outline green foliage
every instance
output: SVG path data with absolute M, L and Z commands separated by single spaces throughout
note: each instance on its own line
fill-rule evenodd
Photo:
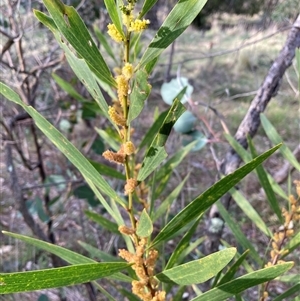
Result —
M 246 164 L 220 180 L 192 200 L 174 216 L 168 217 L 157 226 L 163 215 L 177 200 L 187 180 L 189 175 L 166 197 L 164 193 L 174 170 L 192 150 L 200 150 L 208 141 L 199 131 L 193 131 L 194 120 L 183 104 L 185 96 L 190 96 L 192 89 L 187 82 L 170 93 L 166 92 L 170 109 L 160 114 L 137 146 L 131 132 L 135 119 L 139 118 L 151 91 L 148 78 L 159 56 L 191 23 L 205 4 L 205 0 L 179 0 L 139 60 L 131 61 L 136 55 L 130 56 L 131 48 L 138 44 L 140 32 L 149 23 L 141 18 L 157 1 L 145 0 L 139 19 L 133 16 L 135 0 L 121 6 L 110 0 L 104 1 L 112 22 L 108 32 L 112 39 L 119 43 L 123 53 L 121 73 L 114 78 L 107 63 L 75 9 L 58 1 L 43 0 L 50 16 L 35 10 L 36 17 L 52 31 L 74 72 L 93 98 L 93 102 L 83 97 L 67 82 L 54 73 L 53 77 L 58 85 L 77 101 L 86 104 L 94 103 L 100 107 L 93 112 L 104 115 L 111 124 L 107 129 L 95 129 L 100 137 L 93 145 L 94 152 L 100 154 L 107 145 L 111 148 L 103 153 L 104 158 L 123 167 L 122 171 L 99 162 L 89 160 L 61 133 L 44 117 L 32 107 L 22 102 L 18 94 L 0 82 L 0 93 L 6 98 L 22 107 L 31 117 L 36 125 L 79 171 L 87 183 L 73 190 L 73 195 L 87 200 L 91 206 L 101 205 L 101 214 L 88 210 L 84 214 L 102 228 L 122 238 L 125 246 L 116 257 L 85 242 L 78 242 L 90 255 L 104 261 L 99 263 L 90 258 L 50 243 L 21 235 L 7 232 L 3 233 L 51 253 L 66 261 L 70 266 L 35 271 L 0 274 L 0 293 L 4 294 L 53 288 L 88 282 L 107 277 L 110 282 L 124 296 L 132 300 L 165 300 L 165 292 L 171 292 L 171 286 L 178 286 L 179 290 L 174 299 L 179 301 L 184 291 L 183 286 L 200 284 L 214 277 L 213 288 L 191 300 L 222 300 L 242 293 L 248 288 L 265 283 L 283 274 L 293 266 L 292 262 L 278 263 L 281 259 L 299 246 L 299 232 L 291 239 L 282 253 L 272 261 L 271 266 L 255 271 L 250 267 L 245 275 L 234 278 L 240 267 L 246 264 L 246 256 L 248 252 L 256 267 L 266 263 L 259 254 L 229 213 L 218 200 L 229 191 L 246 216 L 260 232 L 276 242 L 272 232 L 257 211 L 234 187 L 255 168 L 271 208 L 284 226 L 284 233 L 288 239 L 287 215 L 292 219 L 293 207 L 282 219 L 276 195 L 284 195 L 285 199 L 289 199 L 260 165 L 278 149 L 295 168 L 300 169 L 288 148 L 283 146 L 279 135 L 262 114 L 261 120 L 266 132 L 272 142 L 277 145 L 260 155 L 256 154 L 255 146 L 250 142 L 251 155 L 240 147 L 232 137 L 227 138 L 243 159 Z M 223 246 L 221 251 L 191 261 L 187 255 L 204 241 L 204 237 L 191 241 L 198 225 L 206 211 L 215 203 L 240 246 L 247 250 L 240 256 L 235 248 Z M 174 126 L 179 132 L 192 134 L 193 141 L 177 151 L 167 160 L 166 144 Z M 105 35 L 99 31 L 95 30 L 108 55 L 117 63 L 116 57 Z M 168 260 L 164 253 L 165 243 L 182 235 Z M 50 218 L 42 209 L 42 204 L 37 200 L 36 210 L 44 223 Z M 100 87 L 114 100 L 118 97 L 117 104 L 109 106 L 102 94 Z M 132 282 L 132 293 L 118 286 L 116 282 Z M 97 289 L 110 300 L 116 299 L 96 282 Z M 108 176 L 123 185 L 124 189 L 115 189 Z M 298 286 L 294 286 L 283 295 L 290 296 Z M 179 119 L 187 115 L 189 120 Z

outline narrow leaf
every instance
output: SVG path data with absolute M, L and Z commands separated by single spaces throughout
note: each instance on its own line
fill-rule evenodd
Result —
M 222 285 L 210 290 L 195 298 L 189 301 L 207 301 L 216 300 L 221 301 L 238 294 L 244 291 L 249 288 L 266 282 L 274 279 L 288 270 L 293 266 L 293 262 L 285 262 L 287 263 L 280 264 L 270 267 L 253 272 L 240 277 Z
M 155 207 L 155 212 L 151 215 L 153 215 L 153 221 L 155 221 L 160 217 L 166 213 L 168 209 L 171 205 L 176 199 L 182 190 L 183 187 L 185 183 L 189 177 L 189 173 L 180 184 L 168 195 L 166 199 L 162 201 L 162 202 L 157 209 Z M 156 180 L 155 183 L 157 183 Z
M 300 246 L 300 230 L 296 235 L 291 238 L 290 239 L 285 246 L 284 249 L 288 251 L 287 253 L 283 253 L 283 256 L 281 257 L 284 257 L 291 253 L 294 250 Z
M 229 269 L 221 279 L 218 283 L 218 287 L 219 286 L 232 280 L 235 274 L 239 268 L 240 267 L 247 256 L 249 252 L 249 250 L 246 250 L 240 257 Z
M 162 163 L 163 161 L 167 156 L 164 146 L 151 146 L 148 150 L 142 164 L 142 167 L 139 172 L 137 180 L 139 181 L 143 181 L 156 169 L 158 165 Z
M 143 67 L 162 53 L 162 51 L 168 47 L 176 38 L 182 34 L 185 30 L 192 22 L 199 13 L 207 1 L 208 0 L 179 0 L 167 17 L 166 19 L 156 34 L 154 38 L 146 50 L 140 62 L 141 67 Z
M 74 88 L 70 83 L 66 81 L 56 74 L 54 73 L 52 73 L 52 76 L 58 85 L 66 92 L 75 99 L 79 101 L 80 101 L 87 100 L 81 96 Z
M 193 142 L 177 151 L 167 162 L 160 167 L 155 176 L 156 187 L 153 195 L 153 199 L 157 199 L 160 195 L 165 189 L 167 184 L 168 184 L 169 180 L 175 169 L 183 160 L 190 152 L 193 148 L 197 142 Z
M 272 231 L 269 230 L 269 229 L 263 220 L 247 199 L 242 195 L 242 193 L 234 188 L 232 188 L 231 190 L 230 188 L 230 193 L 237 204 L 248 218 L 257 226 L 257 228 L 261 230 L 266 236 L 271 237 L 273 236 Z
M 199 223 L 199 221 L 202 217 L 201 215 L 185 234 L 179 242 L 176 247 L 173 251 L 169 259 L 165 268 L 167 270 L 179 263 L 179 259 L 181 255 L 189 245 L 189 244 L 191 241 L 193 235 L 196 230 Z
M 20 240 L 51 253 L 61 258 L 67 262 L 71 264 L 78 264 L 95 263 L 96 261 L 89 258 L 80 254 L 56 245 L 51 244 L 37 239 L 25 236 L 18 234 L 5 231 L 2 231 L 2 233 L 11 237 L 13 237 Z
M 152 171 L 156 169 L 159 164 L 168 156 L 164 148 L 164 146 L 170 133 L 173 126 L 177 120 L 185 110 L 185 108 L 177 98 L 171 106 L 165 119 L 157 134 L 151 144 L 149 148 L 143 161 L 142 166 L 139 172 L 137 180 L 142 181 L 146 179 L 150 175 Z
M 159 131 L 159 129 L 162 125 L 168 113 L 168 109 L 167 111 L 162 112 L 159 116 L 154 122 L 153 124 L 143 138 L 139 146 L 139 150 L 140 149 L 147 145 L 150 145 L 158 131 Z
M 124 180 L 126 179 L 125 175 L 121 173 L 114 168 L 108 166 L 99 162 L 98 162 L 88 159 L 88 160 L 92 165 L 100 174 L 105 176 L 109 176 L 113 178 Z
M 182 210 L 165 226 L 155 238 L 151 244 L 155 245 L 162 241 L 166 240 L 176 232 L 204 212 L 223 195 L 249 173 L 276 151 L 281 145 L 277 145 L 268 151 L 253 160 L 245 165 L 241 167 L 231 174 L 228 175 L 216 183 L 203 193 L 197 197 L 191 202 Z
M 0 288 L 0 294 L 4 294 L 33 291 L 44 289 L 60 287 L 78 284 L 88 282 L 105 277 L 109 276 L 130 266 L 126 263 L 93 263 L 91 264 L 86 264 L 76 265 L 59 268 L 54 268 L 42 270 L 25 272 L 9 273 L 0 274 L 1 283 Z
M 267 199 L 272 209 L 277 216 L 279 221 L 283 224 L 283 218 L 282 213 L 277 200 L 273 189 L 268 179 L 267 174 L 265 170 L 262 165 L 261 165 L 256 168 L 256 169 L 259 180 L 261 185 L 266 193 Z M 248 136 L 248 142 L 252 155 L 253 158 L 258 156 L 257 155 L 252 139 Z
M 109 56 L 113 59 L 116 64 L 118 64 L 118 62 L 112 50 L 112 48 L 109 44 L 105 35 L 101 33 L 101 32 L 97 26 L 95 24 L 93 28 L 96 36 L 100 42 L 101 44 L 101 46 L 103 46 Z
M 224 135 L 226 139 L 237 153 L 242 159 L 245 162 L 243 163 L 248 163 L 252 158 L 250 154 L 231 136 L 227 134 L 224 134 Z M 288 198 L 286 194 L 280 186 L 280 185 L 277 184 L 273 178 L 268 172 L 267 175 L 267 176 L 270 183 L 274 192 L 284 199 L 288 200 Z M 258 172 L 256 171 L 255 171 L 256 173 Z
M 273 301 L 282 301 L 287 300 L 287 297 L 289 297 L 293 295 L 298 295 L 299 297 L 300 287 L 300 283 L 297 283 L 297 284 L 287 290 L 279 296 L 273 299 Z M 296 301 L 295 298 L 294 301 Z
M 4 95 L 8 99 L 23 107 L 24 110 L 32 117 L 36 124 L 40 129 L 51 141 L 79 170 L 86 179 L 90 179 L 101 191 L 105 193 L 109 196 L 114 199 L 123 206 L 124 202 L 102 177 L 84 156 L 80 153 L 78 149 L 72 144 L 50 123 L 32 107 L 24 104 L 21 100 L 18 94 L 2 83 L 0 83 L 0 93 Z
M 156 275 L 156 278 L 163 282 L 169 283 L 167 282 L 175 283 L 181 285 L 190 285 L 204 282 L 213 277 L 229 263 L 232 259 L 236 253 L 236 248 L 229 248 L 212 254 L 205 257 L 201 259 L 189 262 L 164 271 L 161 273 Z
M 282 138 L 274 127 L 263 113 L 261 113 L 260 116 L 261 122 L 266 134 L 271 141 L 276 144 L 284 142 Z M 295 167 L 299 172 L 300 170 L 300 164 L 295 157 L 290 149 L 289 149 L 284 143 L 280 149 L 280 151 L 284 158 L 289 161 L 291 165 Z
M 235 221 L 233 221 L 228 212 L 222 204 L 223 203 L 219 202 L 217 203 L 216 204 L 218 209 L 222 217 L 225 221 L 228 226 L 231 230 L 239 244 L 246 250 L 248 249 L 250 250 L 250 254 L 259 264 L 263 264 L 262 260 L 252 244 L 246 237 L 243 232 Z
M 115 2 L 115 0 L 104 0 L 105 5 L 109 15 L 113 23 L 116 27 L 119 33 L 125 38 L 122 27 L 121 20 L 119 16 L 118 7 Z
M 113 78 L 110 71 L 92 38 L 84 23 L 74 8 L 70 6 L 64 5 L 61 1 L 57 0 L 43 0 L 44 3 L 51 16 L 57 27 L 67 40 L 81 57 L 85 60 L 89 67 L 95 74 L 99 79 L 108 84 L 112 86 L 116 86 L 115 80 Z M 63 4 L 64 8 L 64 12 L 62 14 L 61 8 Z
M 120 143 L 114 139 L 114 138 L 111 134 L 104 130 L 97 128 L 95 128 L 95 129 L 99 135 L 112 149 L 116 151 L 119 150 L 120 146 Z
M 105 252 L 84 242 L 80 241 L 78 241 L 79 245 L 83 247 L 89 254 L 92 257 L 104 262 L 124 262 L 123 260 L 119 258 Z
M 105 218 L 99 214 L 91 211 L 84 211 L 85 215 L 92 220 L 97 223 L 104 228 L 112 232 L 113 233 L 120 235 L 120 233 L 118 229 L 118 225 L 115 223 Z
M 52 19 L 43 13 L 38 11 L 34 10 L 35 15 L 39 20 L 41 22 L 51 30 L 60 46 L 65 52 L 66 57 L 69 64 L 72 69 L 78 78 L 80 80 L 99 106 L 104 116 L 110 120 L 108 113 L 108 106 L 106 102 L 94 76 L 87 64 L 82 58 L 78 58 L 73 52 L 67 45 L 61 37 L 61 35 Z
M 141 18 L 154 6 L 157 1 L 158 0 L 146 0 L 143 5 L 142 9 L 139 16 Z
M 144 209 L 141 214 L 140 219 L 137 226 L 136 234 L 141 237 L 149 237 L 153 231 L 153 225 L 151 220 L 146 210 L 147 209 Z
M 128 117 L 128 123 L 129 123 L 133 120 L 138 117 L 142 110 L 145 102 L 148 97 L 151 90 L 151 86 L 149 85 L 147 80 L 148 78 L 148 74 L 143 70 L 138 70 L 136 74 L 135 75 L 132 92 L 130 98 L 130 103 Z

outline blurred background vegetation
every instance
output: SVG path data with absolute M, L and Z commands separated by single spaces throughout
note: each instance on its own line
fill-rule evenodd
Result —
M 166 190 L 165 196 L 182 181 L 187 172 L 192 173 L 175 206 L 171 208 L 171 214 L 193 197 L 213 184 L 217 178 L 216 157 L 221 161 L 228 149 L 228 145 L 222 136 L 223 130 L 221 118 L 233 135 L 244 116 L 261 83 L 285 42 L 289 30 L 300 10 L 300 2 L 295 0 L 208 0 L 207 4 L 192 26 L 162 55 L 150 80 L 153 90 L 142 116 L 143 123 L 135 123 L 135 139 L 141 139 L 154 120 L 155 114 L 168 108 L 160 94 L 162 84 L 177 76 L 186 77 L 193 88 L 192 98 L 196 105 L 197 115 L 201 116 L 195 127 L 209 136 L 207 128 L 202 125 L 204 119 L 217 137 L 217 141 L 190 155 L 181 166 L 175 170 L 175 176 Z M 112 254 L 116 254 L 119 247 L 118 235 L 113 235 L 102 226 L 90 220 L 82 213 L 86 210 L 93 210 L 108 218 L 105 211 L 75 169 L 35 127 L 31 119 L 18 107 L 2 98 L 1 104 L 0 211 L 0 229 L 39 237 L 91 256 L 92 251 L 83 249 L 77 241 L 81 241 Z M 112 135 L 112 131 L 90 96 L 68 66 L 61 50 L 48 29 L 41 26 L 32 13 L 33 8 L 46 11 L 40 1 L 3 0 L 0 5 L 1 67 L 0 80 L 14 88 L 25 102 L 33 106 L 58 128 L 93 162 L 104 162 L 101 155 L 107 147 L 104 140 L 93 128 L 103 129 L 103 135 Z M 278 94 L 271 101 L 265 113 L 289 148 L 296 151 L 299 146 L 299 95 L 296 63 L 285 72 Z M 0 232 L 0 272 L 7 272 L 48 267 L 62 263 L 35 248 L 3 236 Z M 65 4 L 75 6 L 97 41 L 97 29 L 104 34 L 109 18 L 102 1 L 65 0 Z M 104 297 L 95 296 L 87 284 L 84 288 L 78 287 L 10 296 L 6 296 L 4 300 L 73 300 L 108 300 Z M 239 186 L 244 195 L 262 216 L 268 226 L 273 227 L 274 213 L 266 205 L 266 198 L 256 177 L 251 174 Z M 245 217 L 240 209 L 233 204 L 230 211 L 234 219 L 239 222 L 246 236 L 256 247 L 263 258 L 268 241 Z M 151 20 L 151 25 L 139 47 L 138 56 L 153 36 L 176 1 L 157 0 L 157 4 L 147 17 Z M 276 154 L 266 162 L 265 167 L 272 176 L 276 177 L 286 162 L 280 155 Z M 272 143 L 267 139 L 264 131 L 260 129 L 254 140 L 257 150 L 261 152 L 271 147 Z M 292 190 L 291 181 L 300 177 L 298 172 L 289 172 L 285 178 L 277 181 L 288 195 Z M 169 154 L 182 146 L 183 135 L 172 133 L 167 149 Z M 234 244 L 234 238 L 229 229 L 225 229 L 224 239 Z M 114 179 L 109 182 L 117 191 L 121 189 L 120 181 Z M 14 178 L 7 172 L 11 164 L 15 165 L 17 172 Z M 202 236 L 206 225 L 200 225 L 196 235 Z M 196 258 L 201 250 L 195 249 L 190 255 Z M 116 64 L 107 55 L 107 60 L 113 68 Z M 117 45 L 111 44 L 111 48 L 118 55 Z M 214 108 L 219 115 L 214 114 L 207 106 Z M 7 144 L 11 146 L 11 153 L 6 152 Z M 106 98 L 110 101 L 109 93 L 104 91 Z M 103 45 L 98 41 L 99 48 L 103 50 Z M 280 290 L 285 288 L 280 286 L 274 289 Z M 279 202 L 284 205 L 284 199 Z

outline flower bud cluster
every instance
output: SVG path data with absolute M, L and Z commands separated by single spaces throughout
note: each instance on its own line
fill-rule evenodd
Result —
M 133 12 L 136 1 L 132 0 L 127 0 L 128 4 L 127 5 L 123 5 L 121 6 L 122 16 L 123 25 L 124 25 L 128 32 L 140 32 L 147 28 L 147 27 L 150 23 L 151 22 L 147 19 L 142 19 L 135 18 Z M 125 36 L 123 32 L 118 32 L 120 31 L 116 28 L 115 24 L 108 24 L 107 29 L 108 27 L 108 33 L 109 35 L 114 41 L 119 42 L 126 42 Z
M 294 226 L 295 222 L 300 220 L 300 181 L 294 181 L 296 187 L 296 191 L 298 196 L 297 200 L 293 195 L 289 196 L 289 202 L 290 204 L 288 212 L 284 207 L 282 210 L 282 214 L 284 218 L 284 223 L 273 236 L 271 244 L 272 248 L 270 252 L 270 261 L 264 266 L 267 267 L 274 266 L 274 265 L 283 263 L 285 261 L 281 259 L 285 256 L 285 255 L 289 253 L 289 250 L 284 248 L 284 246 L 289 238 L 294 235 Z M 265 289 L 262 296 L 259 301 L 264 301 L 268 299 L 268 294 Z
M 157 283 L 153 277 L 155 264 L 157 260 L 158 256 L 158 252 L 154 249 L 150 249 L 146 257 L 145 247 L 147 242 L 147 238 L 141 238 L 138 244 L 135 246 L 136 250 L 135 254 L 132 253 L 124 249 L 119 249 L 119 256 L 126 260 L 128 262 L 133 264 L 132 267 L 136 274 L 139 280 L 134 280 L 132 283 L 132 292 L 142 300 L 145 301 L 165 301 L 165 297 L 166 293 L 164 291 L 160 291 L 156 290 Z

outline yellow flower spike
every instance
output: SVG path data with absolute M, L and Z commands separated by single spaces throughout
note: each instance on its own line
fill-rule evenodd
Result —
M 122 75 L 125 75 L 123 76 L 127 79 L 125 80 L 130 80 L 132 78 L 134 71 L 132 64 L 128 63 L 126 63 L 124 67 L 122 69 Z
M 283 241 L 285 237 L 285 233 L 284 232 L 280 232 L 279 235 L 279 240 L 282 242 Z
M 296 191 L 299 198 L 300 196 L 300 181 L 299 180 L 295 180 L 294 183 L 296 186 Z
M 121 115 L 117 113 L 114 107 L 109 106 L 109 108 L 108 113 L 112 121 L 116 124 L 120 126 L 125 126 L 126 124 L 126 119 Z
M 111 38 L 115 41 L 117 42 L 121 42 L 123 41 L 123 37 L 121 33 L 119 32 L 114 24 L 109 24 L 107 25 L 108 31 L 108 33 Z
M 119 232 L 126 235 L 131 235 L 135 233 L 135 230 L 124 225 L 122 225 L 118 227 Z
M 143 19 L 143 20 L 136 19 L 135 21 L 131 22 L 130 26 L 128 30 L 132 32 L 139 32 L 147 28 L 147 27 L 150 23 L 150 20 Z
M 124 164 L 125 162 L 125 154 L 117 153 L 115 153 L 111 151 L 107 150 L 108 151 L 105 151 L 102 155 L 104 158 L 112 162 L 120 164 Z
M 272 242 L 272 247 L 274 250 L 278 250 L 278 246 L 276 242 Z
M 136 185 L 137 187 L 137 183 L 136 179 L 130 178 L 132 179 L 128 179 L 126 183 L 124 188 L 125 192 L 125 195 L 127 195 L 134 192 Z
M 134 18 L 133 14 L 131 13 L 133 12 L 126 12 L 128 11 L 124 12 L 123 11 L 122 16 L 123 24 L 125 25 L 127 29 L 129 28 L 131 23 L 133 22 Z
M 276 250 L 271 250 L 270 252 L 270 256 L 272 260 L 274 259 L 277 254 L 275 251 Z
M 127 155 L 131 155 L 135 152 L 135 148 L 134 144 L 130 141 L 129 141 L 125 143 L 124 146 L 124 153 Z
M 117 92 L 119 101 L 122 107 L 124 107 L 124 96 L 125 98 L 128 94 L 128 82 L 125 77 L 124 75 L 120 75 L 116 77 L 117 87 L 118 85 Z

